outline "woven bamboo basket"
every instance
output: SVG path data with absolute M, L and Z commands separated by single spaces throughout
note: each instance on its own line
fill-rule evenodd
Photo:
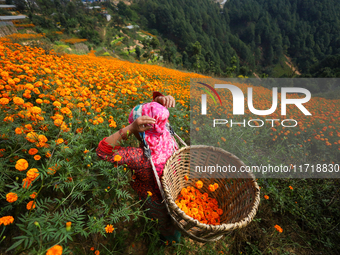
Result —
M 226 234 L 230 234 L 233 230 L 247 226 L 253 219 L 257 211 L 260 200 L 260 190 L 254 176 L 250 173 L 234 173 L 230 174 L 224 172 L 212 174 L 210 178 L 206 178 L 202 179 L 202 174 L 193 171 L 193 167 L 198 166 L 213 166 L 217 164 L 220 166 L 234 166 L 239 170 L 241 166 L 245 166 L 243 162 L 234 155 L 222 149 L 209 146 L 196 145 L 184 147 L 177 151 L 167 162 L 164 169 L 162 180 L 166 204 L 172 219 L 181 232 L 185 234 L 194 240 L 205 243 L 215 241 L 219 239 Z M 223 210 L 220 220 L 221 225 L 212 225 L 204 224 L 186 214 L 176 205 L 175 201 L 182 189 L 194 185 L 199 180 L 203 181 L 204 185 L 200 190 L 202 193 L 207 192 L 211 198 L 215 198 L 218 202 L 219 208 Z M 208 189 L 209 184 L 218 183 L 219 187 L 216 191 L 210 192 Z M 190 178 L 187 182 L 184 178 L 185 174 Z

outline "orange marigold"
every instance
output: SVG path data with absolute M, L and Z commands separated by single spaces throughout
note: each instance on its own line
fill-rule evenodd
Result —
M 29 149 L 28 153 L 31 155 L 36 155 L 34 154 L 38 153 L 38 150 L 36 148 L 32 148 L 30 149 Z
M 184 178 L 187 182 L 189 179 L 187 175 L 185 175 Z
M 201 189 L 203 186 L 203 182 L 201 181 L 197 181 L 196 183 L 196 187 L 199 189 Z
M 98 251 L 97 249 L 95 252 L 95 255 L 99 255 L 100 253 L 99 249 Z
M 106 233 L 112 233 L 114 230 L 113 225 L 108 225 L 105 227 Z
M 118 161 L 117 162 L 121 160 L 123 158 L 119 155 L 115 155 L 114 157 L 114 161 Z
M 30 201 L 27 205 L 26 207 L 28 211 L 29 210 L 34 209 L 36 206 L 34 202 L 35 201 Z
M 277 231 L 281 233 L 283 232 L 283 229 L 278 225 L 276 225 L 274 226 Z
M 18 197 L 16 193 L 13 193 L 11 192 L 6 195 L 6 199 L 9 203 L 13 203 L 13 202 L 17 201 Z
M 27 174 L 26 174 L 28 179 L 31 181 L 34 181 L 39 175 L 39 171 L 35 168 L 31 168 L 33 169 L 28 170 Z
M 14 97 L 13 100 L 13 102 L 17 105 L 23 105 L 24 104 L 24 100 L 22 98 L 18 97 Z
M 31 185 L 32 183 L 30 182 L 32 182 L 29 178 L 25 178 L 24 180 L 23 178 L 23 188 L 24 188 L 28 189 Z
M 292 190 L 293 190 L 293 187 L 291 186 L 288 187 Z
M 48 250 L 46 254 L 47 255 L 62 255 L 63 248 L 61 247 L 63 246 L 57 245 L 54 246 L 49 249 Z
M 210 184 L 209 187 L 209 189 L 212 193 L 213 191 L 214 193 L 215 189 L 214 185 Z
M 268 195 L 264 195 L 264 197 L 267 201 L 269 198 L 269 196 Z
M 39 155 L 35 155 L 34 158 L 36 160 L 40 160 L 41 158 L 41 156 Z
M 37 193 L 35 192 L 33 192 L 30 196 L 30 198 L 34 199 L 36 197 Z
M 29 165 L 28 162 L 24 159 L 19 159 L 16 163 L 15 168 L 20 171 L 23 171 L 27 169 Z
M 14 218 L 11 216 L 5 216 L 1 218 L 0 219 L 0 227 L 2 224 L 7 225 L 8 225 L 14 222 Z

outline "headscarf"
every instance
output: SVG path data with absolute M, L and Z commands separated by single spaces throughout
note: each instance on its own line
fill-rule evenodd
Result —
M 167 120 L 168 122 L 169 112 L 167 108 L 156 102 L 150 102 L 142 105 L 142 116 L 148 116 L 156 120 L 156 122 L 151 129 L 145 131 L 145 139 L 150 148 L 151 152 L 152 159 L 158 174 L 160 178 L 161 177 L 166 162 L 171 156 L 178 147 L 177 143 L 172 137 L 166 126 Z M 129 122 L 130 124 L 134 121 L 133 116 L 133 109 L 129 116 Z

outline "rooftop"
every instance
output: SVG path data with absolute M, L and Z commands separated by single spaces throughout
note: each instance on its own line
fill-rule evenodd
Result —
M 16 5 L 0 5 L 0 8 L 16 8 Z
M 28 17 L 24 15 L 19 15 L 17 16 L 0 16 L 0 20 L 5 20 L 3 21 L 8 20 L 13 20 L 24 19 Z

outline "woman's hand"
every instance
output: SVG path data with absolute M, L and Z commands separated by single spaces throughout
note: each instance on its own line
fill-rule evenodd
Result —
M 175 107 L 175 99 L 170 95 L 166 96 L 159 96 L 155 98 L 155 101 L 168 108 L 171 107 Z
M 152 125 L 156 123 L 156 120 L 148 116 L 142 116 L 140 117 L 139 117 L 134 121 L 131 124 L 131 128 L 133 133 L 145 132 L 145 131 L 150 129 L 151 127 L 152 129 Z

